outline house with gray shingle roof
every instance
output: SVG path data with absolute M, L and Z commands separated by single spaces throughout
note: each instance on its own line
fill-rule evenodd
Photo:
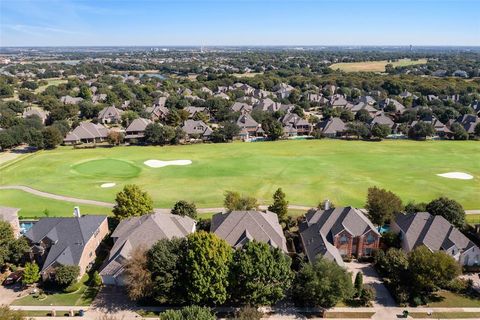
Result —
M 80 266 L 80 277 L 84 274 L 94 262 L 96 257 L 96 251 L 102 240 L 108 233 L 107 216 L 91 215 L 86 216 L 66 218 L 44 218 L 35 223 L 25 234 L 26 237 L 31 247 L 31 257 L 41 268 L 42 279 L 46 279 L 55 273 L 55 268 L 64 265 Z
M 264 131 L 259 123 L 254 120 L 250 114 L 241 114 L 237 120 L 236 124 L 240 127 L 241 131 L 241 136 L 245 136 L 242 138 L 244 138 L 248 139 L 249 137 L 262 136 L 264 133 Z
M 125 139 L 129 140 L 132 139 L 141 139 L 144 137 L 144 133 L 147 126 L 153 122 L 150 119 L 138 118 L 132 121 L 125 131 Z
M 111 236 L 114 243 L 108 258 L 103 265 L 99 273 L 102 278 L 103 284 L 125 286 L 124 273 L 125 262 L 130 258 L 130 253 L 140 247 L 142 247 L 148 250 L 158 241 L 162 239 L 182 238 L 195 231 L 196 226 L 196 222 L 189 217 L 170 214 L 156 213 L 153 214 L 130 218 L 121 221 Z
M 346 130 L 346 126 L 345 124 L 340 118 L 336 117 L 332 117 L 318 123 L 317 126 L 318 128 L 324 136 L 332 138 L 337 137 L 343 136 Z
M 397 214 L 395 219 L 391 226 L 391 230 L 400 234 L 403 251 L 409 252 L 419 246 L 424 245 L 432 251 L 443 251 L 450 255 L 462 265 L 476 265 L 480 264 L 480 249 L 462 233 L 443 217 L 438 215 L 434 216 L 427 212 L 420 212 L 413 214 Z
M 242 114 L 249 113 L 252 111 L 253 107 L 247 103 L 240 102 L 236 102 L 229 108 L 234 112 L 239 112 Z
M 278 221 L 278 217 L 275 213 L 268 211 L 234 211 L 227 213 L 221 213 L 215 214 L 212 218 L 210 231 L 226 241 L 234 248 L 239 248 L 249 241 L 257 241 L 266 243 L 285 252 L 288 252 L 286 244 L 286 240 L 281 226 Z
M 122 110 L 118 109 L 115 106 L 111 105 L 113 106 L 106 107 L 102 109 L 99 113 L 97 118 L 101 123 L 105 124 L 116 123 L 120 123 L 122 119 L 121 116 L 123 112 Z
M 64 104 L 77 104 L 84 100 L 80 97 L 72 97 L 68 95 L 60 97 L 60 101 Z
M 358 209 L 351 207 L 341 207 L 325 210 L 312 210 L 307 213 L 305 222 L 300 225 L 300 234 L 304 250 L 309 261 L 314 261 L 319 254 L 328 259 L 334 261 L 343 267 L 344 264 L 342 257 L 354 257 L 371 256 L 374 250 L 379 248 L 380 235 L 375 227 L 365 215 Z
M 38 116 L 44 125 L 48 117 L 48 112 L 45 111 L 39 108 L 35 108 L 29 107 L 25 109 L 22 116 L 25 118 L 32 116 Z
M 287 113 L 287 114 L 280 119 L 280 120 L 284 127 L 290 127 L 295 129 L 297 135 L 308 135 L 311 133 L 312 127 L 310 123 L 306 120 L 294 113 Z M 290 131 L 290 128 L 286 130 Z
M 64 143 L 73 144 L 82 142 L 87 143 L 94 143 L 103 141 L 107 138 L 108 134 L 108 129 L 101 124 L 96 124 L 89 122 L 83 122 L 78 126 L 74 130 L 67 134 L 66 138 L 64 139 Z
M 15 237 L 19 237 L 20 236 L 20 232 L 21 230 L 18 217 L 18 212 L 21 210 L 17 208 L 5 207 L 0 206 L 0 220 L 2 220 L 8 222 L 12 227 Z
M 186 120 L 183 125 L 182 130 L 191 138 L 197 138 L 208 139 L 213 132 L 211 128 L 201 120 Z

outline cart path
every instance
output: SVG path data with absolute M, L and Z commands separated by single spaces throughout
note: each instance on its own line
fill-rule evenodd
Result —
M 72 202 L 78 204 L 84 204 L 97 206 L 110 208 L 114 208 L 114 203 L 92 200 L 78 198 L 60 195 L 41 191 L 27 186 L 17 185 L 9 185 L 5 186 L 0 186 L 0 190 L 20 190 L 38 196 L 52 199 L 61 201 Z M 214 207 L 212 208 L 199 208 L 196 210 L 200 213 L 204 213 L 219 212 L 226 210 L 222 207 Z M 289 209 L 299 210 L 303 210 L 307 211 L 313 208 L 311 206 L 295 205 L 288 205 Z M 171 209 L 169 208 L 156 208 L 155 211 L 162 213 L 169 213 Z M 466 214 L 480 214 L 480 210 L 465 210 Z M 258 209 L 265 210 L 269 207 L 266 205 L 260 205 Z

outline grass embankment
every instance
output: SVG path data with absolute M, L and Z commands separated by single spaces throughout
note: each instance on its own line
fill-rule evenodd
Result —
M 195 202 L 199 208 L 222 207 L 224 191 L 232 190 L 256 197 L 261 204 L 269 204 L 273 193 L 278 187 L 282 187 L 291 205 L 316 206 L 321 200 L 330 199 L 337 205 L 363 207 L 368 187 L 376 185 L 393 191 L 405 201 L 428 202 L 437 197 L 445 195 L 458 201 L 467 209 L 480 209 L 480 161 L 473 161 L 480 153 L 480 144 L 472 141 L 392 141 L 376 142 L 325 140 L 304 140 L 254 143 L 206 144 L 182 146 L 154 147 L 125 147 L 86 149 L 63 147 L 50 151 L 41 151 L 0 168 L 0 185 L 23 185 L 47 192 L 79 198 L 113 202 L 116 193 L 129 183 L 137 184 L 152 195 L 155 207 L 168 208 L 181 199 Z M 22 208 L 41 212 L 47 204 L 37 205 L 37 199 L 24 192 L 12 192 L 8 193 L 1 191 L 0 204 Z M 143 162 L 150 159 L 167 160 L 192 159 L 192 165 L 155 168 L 146 167 Z M 475 177 L 471 180 L 459 180 L 443 178 L 435 174 L 454 171 L 467 172 Z M 105 209 L 98 210 L 81 205 L 83 212 L 105 213 Z M 101 188 L 100 185 L 109 182 L 117 183 L 114 188 Z M 67 216 L 71 211 L 72 204 L 68 204 Z M 48 203 L 56 201 L 45 199 Z
M 430 315 L 424 312 L 412 312 L 408 315 L 413 318 L 428 319 L 480 319 L 480 312 L 434 312 Z
M 412 60 L 408 59 L 401 59 L 401 60 L 390 62 L 386 60 L 376 61 L 353 62 L 332 64 L 330 67 L 331 69 L 335 70 L 339 69 L 346 72 L 385 72 L 385 67 L 387 64 L 391 64 L 395 67 L 399 67 L 404 66 L 425 64 L 427 63 L 427 59 Z

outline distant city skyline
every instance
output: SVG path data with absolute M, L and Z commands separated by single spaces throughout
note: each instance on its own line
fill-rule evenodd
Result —
M 135 1 L 123 0 L 0 0 L 0 46 L 203 46 L 250 46 L 286 45 L 311 46 L 317 45 L 332 46 L 346 45 L 351 46 L 385 45 L 402 46 L 480 46 L 480 0 L 394 0 L 388 1 L 334 0 L 223 0 L 194 1 L 190 0 L 139 0 Z

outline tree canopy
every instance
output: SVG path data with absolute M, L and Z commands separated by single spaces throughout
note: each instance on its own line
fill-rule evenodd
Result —
M 130 185 L 125 185 L 122 191 L 117 194 L 115 199 L 116 203 L 112 211 L 116 218 L 121 219 L 128 218 L 134 216 L 140 216 L 152 213 L 153 211 L 153 200 L 147 192 L 141 190 L 137 185 L 132 184 Z
M 243 248 L 235 250 L 231 271 L 231 291 L 234 299 L 240 303 L 257 306 L 262 305 L 270 305 L 274 304 L 285 297 L 286 291 L 291 285 L 293 278 L 293 273 L 290 268 L 291 266 L 291 259 L 278 248 L 274 248 L 263 242 L 252 241 L 246 243 Z

